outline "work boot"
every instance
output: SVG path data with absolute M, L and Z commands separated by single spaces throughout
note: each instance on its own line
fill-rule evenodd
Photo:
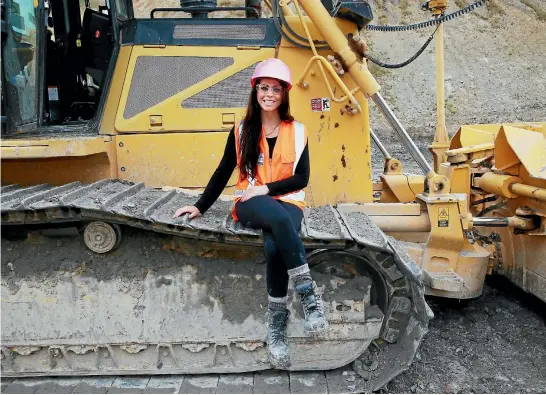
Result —
M 288 351 L 288 346 L 285 339 L 285 333 L 289 312 L 286 308 L 282 309 L 274 309 L 268 308 L 268 347 L 270 364 L 275 368 L 282 369 L 287 369 L 290 365 L 290 359 Z
M 296 292 L 300 295 L 300 299 L 304 310 L 305 318 L 304 328 L 306 332 L 314 334 L 326 330 L 328 326 L 324 311 L 324 307 L 320 295 L 317 294 L 316 289 L 316 284 L 313 280 L 312 282 L 305 283 L 295 286 Z

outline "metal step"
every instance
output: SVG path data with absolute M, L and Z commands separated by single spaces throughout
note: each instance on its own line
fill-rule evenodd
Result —
M 425 269 L 423 272 L 424 281 L 426 285 L 433 289 L 455 292 L 459 292 L 463 291 L 464 287 L 464 280 L 456 273 L 450 270 L 443 272 L 432 272 Z

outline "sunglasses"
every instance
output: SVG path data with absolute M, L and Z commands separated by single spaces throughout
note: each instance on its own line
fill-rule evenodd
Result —
M 271 90 L 273 94 L 278 95 L 280 95 L 283 91 L 283 90 L 282 86 L 279 85 L 271 86 L 264 84 L 257 84 L 256 87 L 257 90 L 260 91 L 265 94 L 269 91 Z

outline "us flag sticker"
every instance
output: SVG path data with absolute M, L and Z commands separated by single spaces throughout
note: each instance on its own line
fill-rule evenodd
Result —
M 315 99 L 311 99 L 311 109 L 313 112 L 317 112 L 330 111 L 330 99 L 328 98 L 313 98 Z

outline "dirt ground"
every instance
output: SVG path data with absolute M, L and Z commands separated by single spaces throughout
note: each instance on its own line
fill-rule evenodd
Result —
M 546 393 L 546 304 L 519 289 L 500 277 L 489 277 L 481 297 L 465 302 L 451 301 L 438 298 L 428 298 L 428 302 L 436 316 L 430 323 L 429 333 L 425 337 L 414 362 L 410 369 L 390 382 L 382 392 L 387 393 Z

